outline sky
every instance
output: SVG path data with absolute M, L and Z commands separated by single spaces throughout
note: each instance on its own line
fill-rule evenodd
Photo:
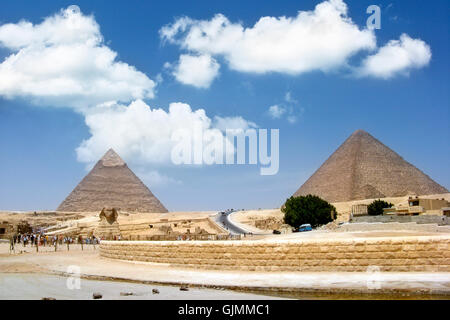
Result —
M 35 1 L 1 1 L 0 20 L 0 210 L 54 210 L 81 180 L 92 166 L 112 146 L 169 210 L 220 210 L 228 208 L 278 208 L 357 128 L 367 131 L 446 188 L 450 190 L 449 108 L 449 21 L 450 3 L 446 0 L 424 1 L 341 1 L 151 1 Z M 261 175 L 259 164 L 231 165 L 175 165 L 171 160 L 172 134 L 180 129 L 192 130 L 198 124 L 209 134 L 224 134 L 225 128 L 279 129 L 279 171 L 273 175 Z M 371 14 L 366 12 L 370 4 L 380 7 L 380 29 L 369 28 L 366 22 Z

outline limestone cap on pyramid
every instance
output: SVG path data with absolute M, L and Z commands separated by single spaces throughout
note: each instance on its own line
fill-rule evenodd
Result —
M 121 166 L 126 165 L 126 164 L 118 154 L 111 148 L 104 154 L 104 155 L 100 160 L 104 166 L 112 167 L 117 166 Z

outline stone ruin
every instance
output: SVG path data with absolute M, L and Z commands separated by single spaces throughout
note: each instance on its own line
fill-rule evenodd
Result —
M 281 226 L 283 223 L 282 219 L 277 218 L 273 217 L 270 217 L 265 219 L 259 220 L 254 220 L 254 226 L 259 229 L 266 230 L 276 230 L 281 227 Z
M 282 224 L 279 228 L 275 229 L 281 232 L 281 234 L 289 234 L 293 232 L 293 227 L 287 224 Z
M 210 233 L 204 229 L 198 226 L 195 227 L 195 231 L 191 232 L 190 228 L 186 228 L 190 226 L 190 224 L 188 225 L 181 223 L 182 226 L 179 226 L 181 229 L 185 229 L 185 231 L 184 232 L 180 230 L 177 231 L 173 229 L 171 225 L 163 225 L 158 227 L 158 230 L 162 232 L 163 235 L 172 235 L 176 236 L 183 235 L 192 235 L 190 234 L 199 235 L 209 235 Z M 173 223 L 174 227 L 178 226 L 178 223 Z
M 173 233 L 173 230 L 171 226 L 169 225 L 163 225 L 158 228 L 158 229 L 163 232 L 163 234 L 169 235 Z
M 94 232 L 95 236 L 106 239 L 111 239 L 115 236 L 117 237 L 121 235 L 118 221 L 117 221 L 119 214 L 119 210 L 115 208 L 103 208 L 99 215 L 100 220 L 98 226 Z
M 115 208 L 110 208 L 112 209 L 107 208 L 103 208 L 99 216 L 101 220 L 102 221 L 106 222 L 110 225 L 117 223 L 118 214 L 118 210 Z
M 12 224 L 7 221 L 2 221 L 4 222 L 0 223 L 0 238 L 9 239 L 15 232 L 14 228 L 15 229 L 13 224 Z
M 0 239 L 8 239 L 14 235 L 15 234 L 23 234 L 32 233 L 33 229 L 29 222 L 25 220 L 23 220 L 19 222 L 3 221 L 0 222 Z

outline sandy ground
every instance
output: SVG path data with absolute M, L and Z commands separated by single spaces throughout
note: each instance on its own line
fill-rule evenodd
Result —
M 279 213 L 275 210 L 262 210 L 260 211 L 241 211 L 230 214 L 229 217 L 230 221 L 248 232 L 253 233 L 253 237 L 248 236 L 243 240 L 270 239 L 295 239 L 300 238 L 305 239 L 336 238 L 344 238 L 379 237 L 417 236 L 443 235 L 442 233 L 434 232 L 417 231 L 409 230 L 377 231 L 366 231 L 344 232 L 334 232 L 330 230 L 322 229 L 306 232 L 302 232 L 286 234 L 274 235 L 272 230 L 261 230 L 247 223 L 249 216 L 253 217 L 259 213 L 260 215 L 260 219 L 264 219 L 271 216 L 278 216 L 281 212 Z
M 3 257 L 7 257 L 18 256 L 22 254 L 32 254 L 51 253 L 55 253 L 55 246 L 39 246 L 37 253 L 36 248 L 37 247 L 28 245 L 24 247 L 22 244 L 15 245 L 14 252 L 11 253 L 9 249 L 9 241 L 1 239 L 0 242 L 0 259 Z M 64 253 L 69 254 L 73 251 L 74 252 L 80 251 L 81 253 L 85 251 L 94 251 L 99 250 L 98 244 L 94 246 L 95 245 L 83 245 L 83 247 L 79 244 L 71 244 L 68 249 L 66 244 L 58 245 L 56 249 L 58 253 Z
M 99 257 L 99 251 L 92 248 L 84 250 L 73 248 L 68 252 L 63 250 L 56 252 L 33 252 L 12 255 L 8 253 L 8 244 L 0 244 L 1 253 L 0 260 L 0 279 L 7 280 L 10 285 L 18 284 L 21 280 L 14 277 L 4 276 L 21 273 L 27 276 L 34 274 L 38 280 L 43 274 L 51 275 L 66 276 L 70 275 L 69 266 L 76 266 L 80 268 L 82 278 L 93 280 L 108 280 L 125 281 L 157 285 L 175 285 L 188 284 L 193 287 L 224 288 L 234 290 L 243 290 L 253 292 L 269 293 L 273 295 L 286 294 L 291 297 L 298 297 L 307 292 L 330 293 L 353 293 L 360 297 L 362 293 L 367 294 L 405 292 L 420 292 L 424 294 L 441 294 L 450 299 L 450 273 L 377 273 L 376 278 L 377 288 L 367 286 L 374 282 L 373 273 L 326 273 L 272 272 L 213 271 L 177 268 L 168 265 L 139 262 L 120 261 Z M 118 288 L 108 293 L 108 298 L 115 298 L 118 291 L 123 290 Z M 49 285 L 49 279 L 43 278 L 42 283 L 44 287 Z M 220 294 L 206 296 L 211 299 L 220 298 Z M 49 286 L 48 290 L 58 290 L 58 287 Z M 191 299 L 187 295 L 181 298 Z
M 278 209 L 266 209 L 262 210 L 256 210 L 240 211 L 234 212 L 229 215 L 229 220 L 241 228 L 250 232 L 254 234 L 271 234 L 273 230 L 263 230 L 258 228 L 251 224 L 252 221 L 257 220 L 261 220 L 274 217 L 272 218 L 282 219 L 285 215 Z
M 158 233 L 158 228 L 159 224 L 164 224 L 167 218 L 169 225 L 171 221 L 193 220 L 189 227 L 193 231 L 196 227 L 200 227 L 205 230 L 212 233 L 220 232 L 225 230 L 213 228 L 205 221 L 199 221 L 196 219 L 205 219 L 213 216 L 217 213 L 213 211 L 179 211 L 181 212 L 158 213 L 133 213 L 121 212 L 118 218 L 119 224 L 127 228 L 127 233 L 134 234 L 149 234 Z M 56 232 L 67 232 L 80 228 L 93 228 L 98 224 L 99 218 L 99 212 L 78 213 L 72 212 L 35 212 L 16 212 L 0 211 L 0 221 L 8 221 L 15 224 L 26 219 L 31 225 L 46 226 L 53 226 L 57 225 Z M 230 219 L 237 225 L 246 230 L 255 234 L 267 234 L 272 232 L 272 230 L 261 230 L 252 225 L 252 221 L 270 218 L 275 218 L 282 221 L 283 215 L 279 207 L 274 209 L 254 210 L 238 211 L 230 215 Z M 339 213 L 338 222 L 344 222 L 348 220 L 348 213 L 354 204 L 369 204 L 373 199 L 362 200 L 333 203 Z M 382 199 L 396 205 L 407 202 L 408 196 L 402 197 L 391 197 Z M 421 196 L 421 198 L 443 198 L 450 201 L 450 193 Z M 155 230 L 147 229 L 148 224 L 155 224 Z M 133 231 L 132 225 L 136 226 L 136 231 Z
M 26 212 L 0 211 L 0 221 L 7 221 L 16 224 L 22 221 L 28 221 L 31 225 L 50 226 L 58 225 L 58 228 L 68 227 L 75 227 L 79 224 L 88 225 L 97 224 L 99 220 L 99 216 L 100 212 L 86 212 L 82 213 L 70 212 L 35 212 Z M 212 211 L 198 211 L 186 212 L 155 213 L 133 213 L 121 212 L 118 218 L 118 223 L 131 224 L 129 223 L 135 224 L 157 222 L 161 222 L 160 219 L 177 220 L 204 219 L 216 213 Z
M 231 216 L 234 222 L 246 225 L 248 230 L 255 233 L 264 233 L 268 230 L 261 230 L 249 225 L 249 222 L 256 219 L 261 220 L 271 218 L 282 219 L 284 215 L 279 208 L 274 209 L 248 210 L 235 212 Z M 370 204 L 374 199 L 366 199 L 364 200 L 359 200 L 343 202 L 331 203 L 335 206 L 338 213 L 338 222 L 343 222 L 348 221 L 348 214 L 351 210 L 352 205 L 359 204 Z M 389 197 L 380 199 L 396 205 L 401 204 L 401 203 L 406 204 L 409 196 L 404 196 L 402 197 Z M 439 199 L 443 198 L 448 201 L 450 201 L 450 193 L 443 193 L 445 194 L 424 195 L 419 198 L 432 199 Z
M 182 213 L 167 213 L 164 218 L 160 215 L 152 214 L 140 214 L 125 216 L 120 215 L 118 221 L 120 225 L 121 233 L 125 236 L 132 234 L 144 236 L 147 235 L 165 235 L 164 231 L 159 228 L 171 226 L 172 232 L 178 232 L 182 234 L 187 233 L 188 228 L 191 233 L 195 232 L 196 228 L 200 228 L 211 234 L 223 233 L 226 234 L 226 232 L 212 221 L 208 222 L 207 218 L 212 218 L 218 213 L 214 212 L 196 212 L 188 214 Z M 152 224 L 152 228 L 148 227 Z

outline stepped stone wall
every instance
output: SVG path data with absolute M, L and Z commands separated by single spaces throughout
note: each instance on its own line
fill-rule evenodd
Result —
M 168 264 L 180 267 L 250 271 L 292 271 L 315 272 L 366 272 L 369 266 L 378 266 L 381 272 L 450 272 L 450 236 L 427 236 L 415 237 L 342 239 L 336 240 L 321 239 L 317 240 L 293 240 L 221 241 L 102 241 L 100 247 L 100 255 L 105 258 Z

